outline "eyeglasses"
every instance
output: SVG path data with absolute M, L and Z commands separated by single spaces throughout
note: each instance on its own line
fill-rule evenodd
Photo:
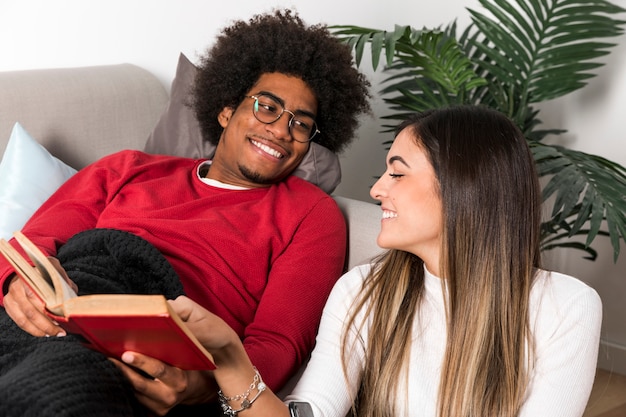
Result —
M 279 120 L 284 113 L 289 113 L 291 117 L 288 125 L 290 134 L 295 141 L 302 143 L 306 143 L 312 140 L 316 134 L 321 133 L 318 129 L 315 121 L 311 116 L 304 114 L 297 114 L 284 108 L 284 106 L 273 96 L 266 94 L 246 96 L 254 100 L 253 107 L 253 114 L 257 120 L 265 124 L 271 124 Z

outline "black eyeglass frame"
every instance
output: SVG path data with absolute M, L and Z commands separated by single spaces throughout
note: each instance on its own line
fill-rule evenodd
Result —
M 288 123 L 289 131 L 291 136 L 294 141 L 301 143 L 309 143 L 315 136 L 321 132 L 317 127 L 316 121 L 312 118 L 313 125 L 311 128 L 311 133 L 309 137 L 306 141 L 299 140 L 295 138 L 292 132 L 292 128 L 293 120 L 296 119 L 296 114 L 290 110 L 286 109 L 282 103 L 270 94 L 264 93 L 260 93 L 256 95 L 245 96 L 246 98 L 250 98 L 254 100 L 253 104 L 252 109 L 253 114 L 258 121 L 265 124 L 270 124 L 274 123 L 280 119 L 284 113 L 289 113 L 291 116 Z M 259 98 L 266 97 L 277 104 L 282 109 L 280 113 L 278 113 L 275 119 L 268 122 L 260 119 L 258 115 Z

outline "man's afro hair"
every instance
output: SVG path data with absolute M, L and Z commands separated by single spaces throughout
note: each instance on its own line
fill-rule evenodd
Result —
M 278 10 L 271 14 L 256 15 L 248 22 L 238 21 L 222 30 L 215 43 L 200 60 L 199 70 L 193 88 L 193 107 L 205 139 L 216 145 L 223 130 L 217 120 L 218 114 L 226 107 L 236 108 L 262 74 L 277 72 L 301 78 L 313 91 L 318 101 L 317 124 L 321 132 L 313 140 L 337 153 L 353 140 L 360 113 L 370 113 L 369 98 L 369 82 L 355 67 L 350 47 L 332 35 L 325 25 L 306 26 L 297 14 L 289 10 Z

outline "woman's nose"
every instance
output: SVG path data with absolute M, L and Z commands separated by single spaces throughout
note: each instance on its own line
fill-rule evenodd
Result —
M 383 186 L 382 181 L 383 178 L 381 176 L 371 188 L 370 191 L 370 195 L 373 199 L 381 201 L 380 200 L 382 199 L 384 190 Z

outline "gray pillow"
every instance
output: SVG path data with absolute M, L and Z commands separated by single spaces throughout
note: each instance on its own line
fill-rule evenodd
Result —
M 171 86 L 170 100 L 166 108 L 149 137 L 144 148 L 147 153 L 181 156 L 195 158 L 208 158 L 212 157 L 216 147 L 209 142 L 203 140 L 198 123 L 188 98 L 197 70 L 194 64 L 189 61 L 185 55 L 181 53 L 179 59 L 175 76 Z M 329 194 L 333 192 L 341 180 L 341 170 L 338 156 L 328 149 L 315 142 L 311 142 L 308 152 L 293 174 L 302 178 L 316 185 Z

